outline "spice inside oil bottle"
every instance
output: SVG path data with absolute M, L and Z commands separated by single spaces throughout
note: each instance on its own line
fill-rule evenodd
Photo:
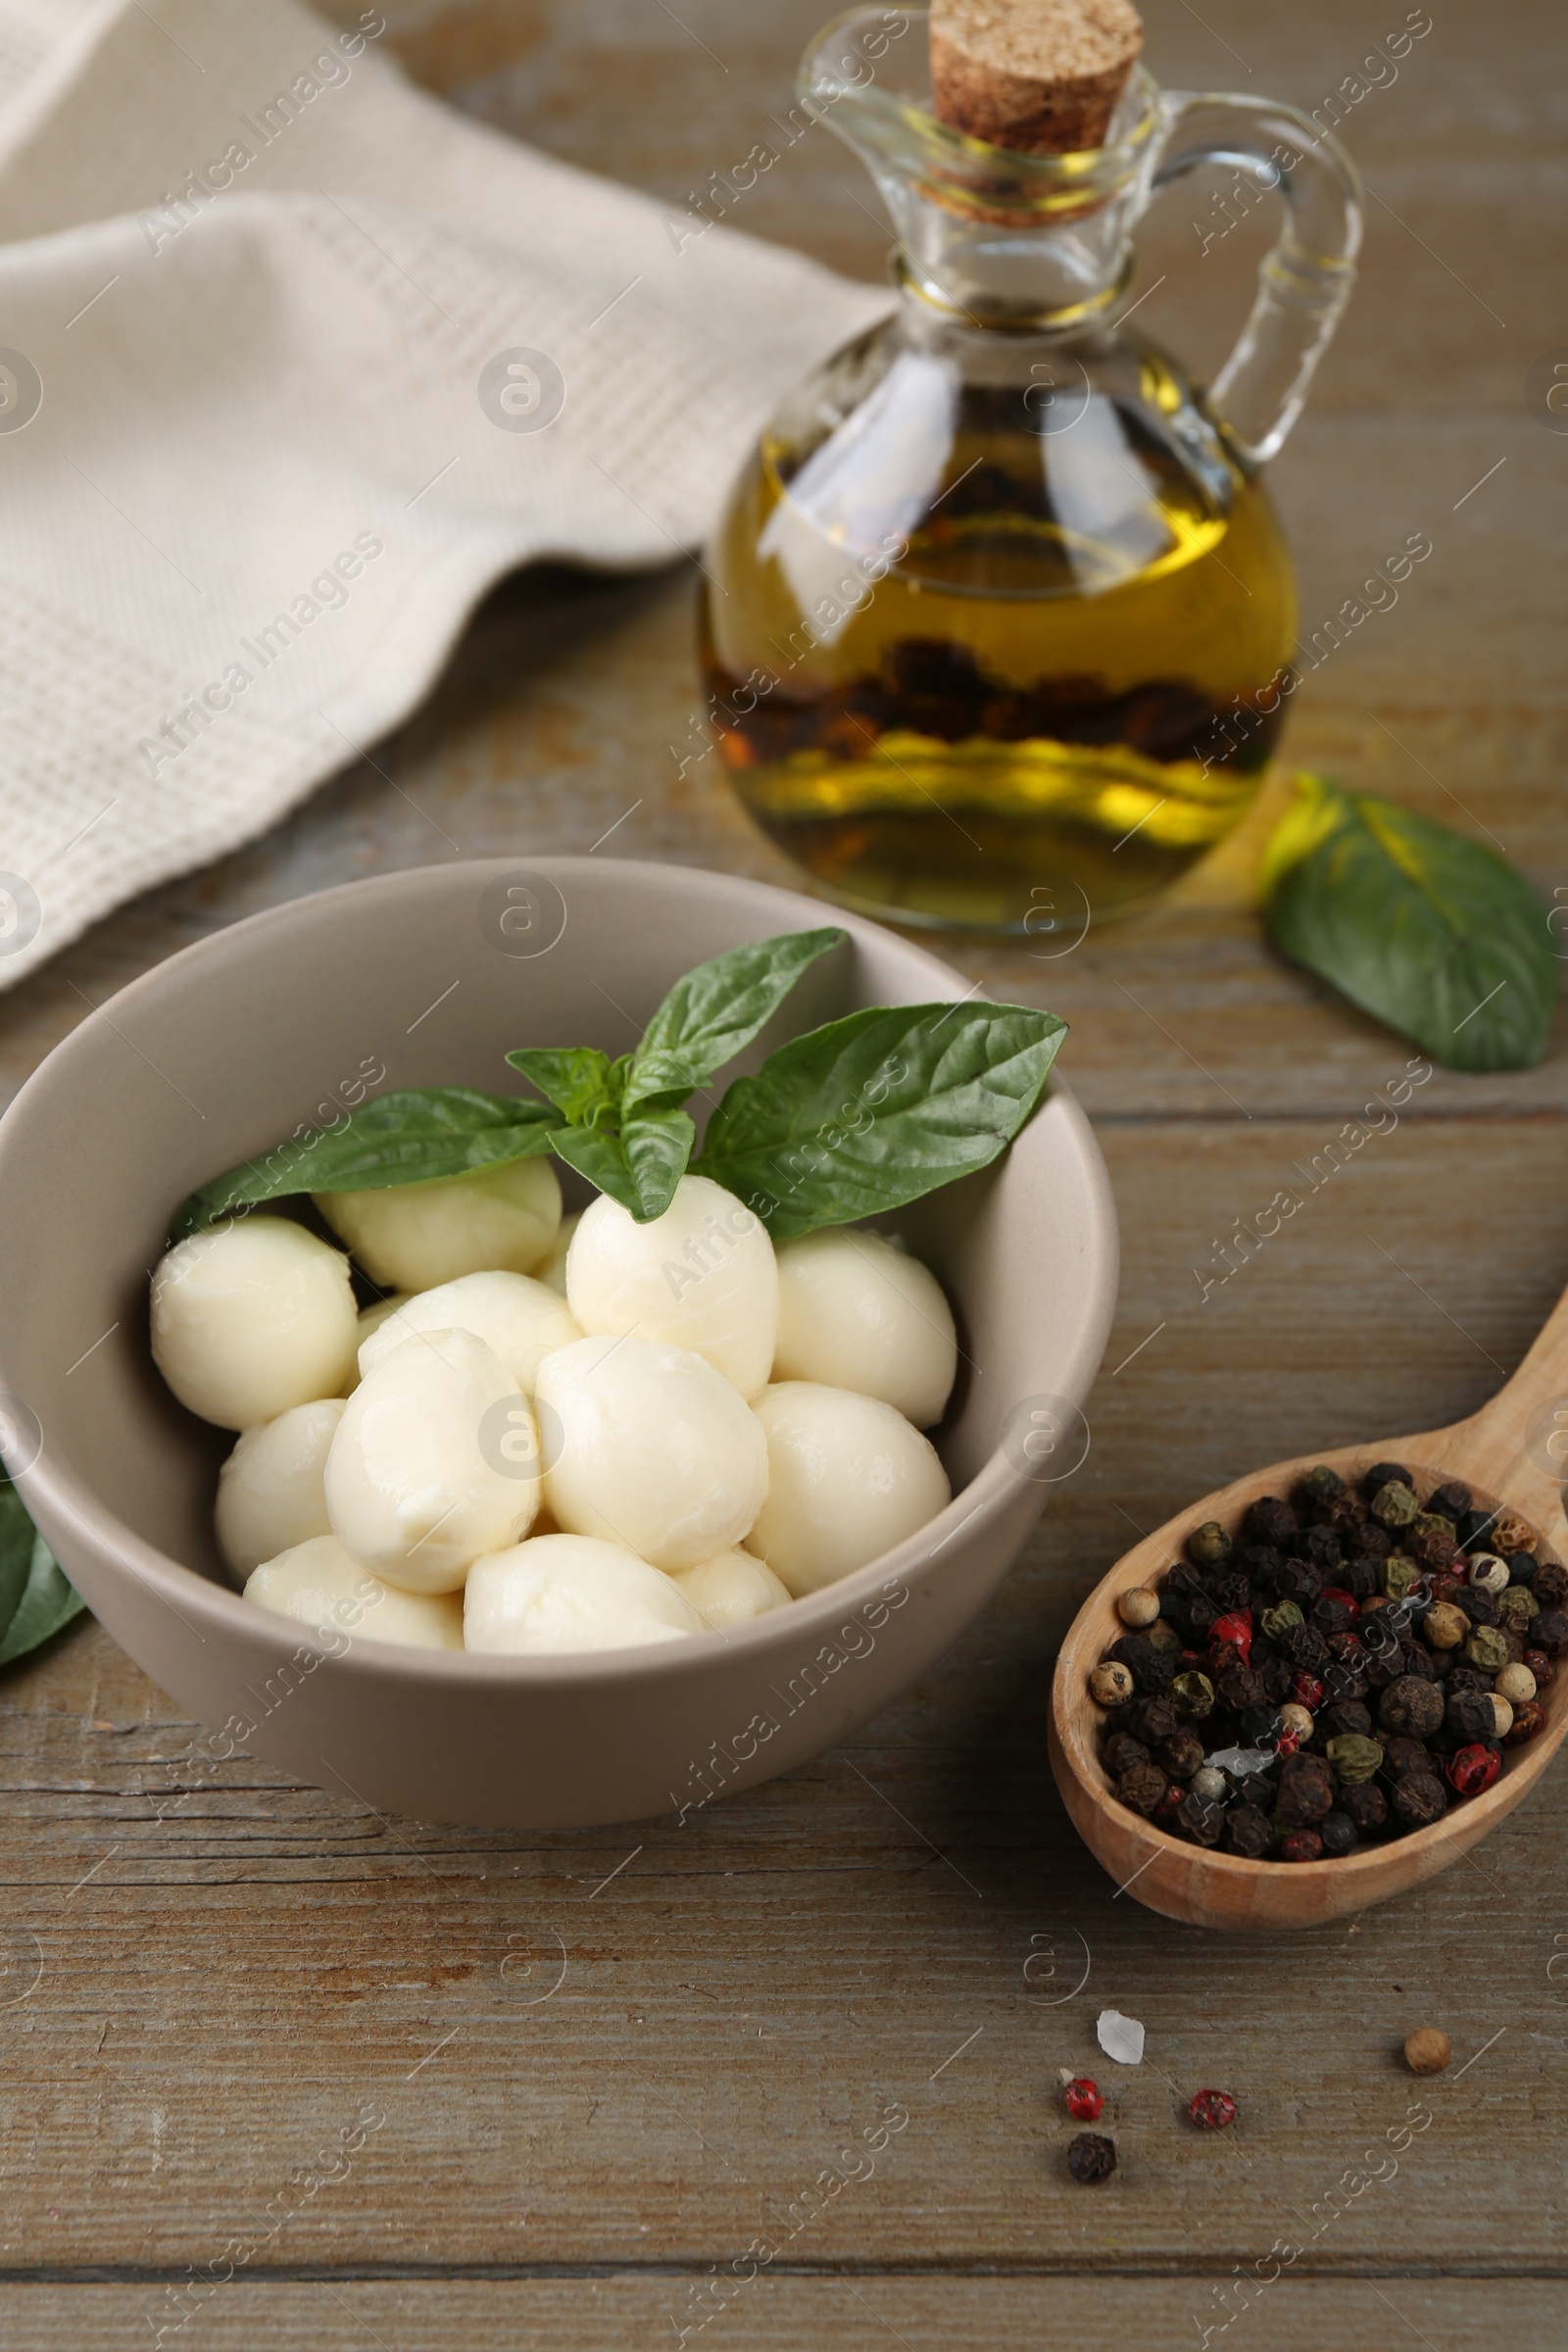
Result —
M 1266 491 L 1238 462 L 1181 373 L 1157 351 L 1126 334 L 1008 363 L 990 383 L 951 331 L 912 336 L 877 327 L 814 381 L 811 399 L 774 420 L 732 496 L 711 554 L 703 652 L 716 734 L 738 794 L 765 832 L 838 899 L 907 921 L 1044 936 L 1146 905 L 1232 828 L 1258 786 L 1279 730 L 1296 616 L 1291 567 Z

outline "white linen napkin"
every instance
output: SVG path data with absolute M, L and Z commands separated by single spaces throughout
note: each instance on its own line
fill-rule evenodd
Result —
M 887 308 L 888 296 L 719 226 L 709 228 L 466 121 L 408 83 L 387 55 L 374 11 L 347 32 L 280 0 L 0 0 L 0 987 L 13 982 L 116 904 L 256 835 L 408 712 L 426 691 L 475 601 L 506 570 L 542 556 L 612 567 L 655 565 L 700 544 L 745 449 L 776 400 L 808 367 Z

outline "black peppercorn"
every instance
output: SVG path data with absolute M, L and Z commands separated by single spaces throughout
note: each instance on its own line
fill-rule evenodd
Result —
M 1380 1578 L 1379 1564 L 1368 1554 L 1353 1553 L 1346 1556 L 1335 1573 L 1341 1589 L 1359 1601 L 1363 1601 L 1377 1593 Z
M 1559 1609 L 1542 1610 L 1531 1622 L 1530 1631 L 1533 1645 L 1554 1658 L 1568 1646 L 1568 1616 Z M 1537 1587 L 1539 1592 L 1540 1578 L 1538 1574 Z
M 1443 1817 L 1447 1809 L 1447 1794 L 1442 1783 L 1433 1776 L 1411 1775 L 1396 1783 L 1393 1797 L 1394 1810 L 1402 1824 L 1411 1829 L 1427 1826 Z
M 1249 1577 L 1245 1568 L 1228 1566 L 1214 1570 L 1205 1580 L 1206 1590 L 1222 1613 L 1229 1613 L 1247 1609 L 1251 1596 Z
M 1166 1774 L 1153 1762 L 1134 1766 L 1119 1777 L 1116 1783 L 1116 1793 L 1120 1801 L 1134 1811 L 1147 1817 L 1152 1814 L 1164 1795 L 1169 1785 Z
M 1203 1763 L 1203 1744 L 1196 1734 L 1183 1727 L 1159 1745 L 1156 1761 L 1173 1780 L 1188 1782 Z
M 1387 1558 L 1395 1548 L 1391 1533 L 1369 1518 L 1350 1533 L 1350 1544 L 1356 1554 L 1380 1561 Z
M 1488 1550 L 1492 1549 L 1491 1533 L 1495 1514 L 1476 1510 L 1472 1508 L 1461 1515 L 1456 1522 L 1456 1534 L 1461 1546 L 1466 1550 L 1477 1549 Z
M 1071 2177 L 1082 2185 L 1098 2183 L 1108 2178 L 1116 2167 L 1116 2153 L 1114 2144 L 1107 2136 L 1086 2132 L 1076 2135 L 1067 2149 L 1067 2164 Z
M 1404 1679 L 1432 1682 L 1436 1680 L 1439 1669 L 1436 1655 L 1411 1635 L 1401 1636 L 1400 1647 Z M 1443 1653 L 1446 1660 L 1449 1653 Z
M 1292 1600 L 1304 1614 L 1313 1604 L 1322 1591 L 1325 1579 L 1322 1571 L 1309 1562 L 1291 1557 L 1282 1560 L 1275 1582 L 1276 1591 L 1281 1600 Z
M 1147 1696 L 1134 1701 L 1126 1711 L 1125 1730 L 1152 1751 L 1178 1729 L 1179 1719 L 1175 1708 L 1166 1697 Z
M 1102 1751 L 1104 1765 L 1111 1778 L 1119 1780 L 1127 1771 L 1150 1762 L 1150 1750 L 1126 1732 L 1117 1732 L 1105 1740 Z
M 1267 1817 L 1250 1803 L 1233 1805 L 1224 1817 L 1224 1839 L 1228 1850 L 1249 1859 L 1260 1859 L 1270 1844 L 1273 1833 Z
M 1240 1564 L 1246 1572 L 1253 1589 L 1267 1597 L 1275 1593 L 1277 1577 L 1281 1564 L 1281 1554 L 1275 1547 L 1258 1544 L 1249 1544 L 1241 1553 Z
M 1541 1564 L 1532 1553 L 1516 1553 L 1505 1556 L 1510 1576 L 1510 1585 L 1533 1592 Z
M 1416 1772 L 1431 1775 L 1434 1771 L 1432 1760 L 1423 1741 L 1409 1736 L 1393 1736 L 1384 1738 L 1384 1774 L 1392 1784 Z
M 1332 1809 L 1335 1792 L 1333 1778 L 1327 1765 L 1321 1758 L 1307 1754 L 1298 1754 L 1288 1759 L 1280 1781 L 1275 1807 L 1275 1820 L 1281 1827 L 1296 1828 L 1315 1824 Z
M 1309 1827 L 1297 1827 L 1289 1830 L 1282 1839 L 1279 1849 L 1281 1859 L 1291 1863 L 1315 1861 L 1321 1858 L 1324 1849 L 1321 1838 L 1316 1829 Z
M 1462 1557 L 1456 1539 L 1448 1527 L 1441 1521 L 1433 1521 L 1430 1514 L 1425 1514 L 1401 1534 L 1401 1549 L 1424 1569 L 1431 1571 L 1442 1570 Z
M 1314 1507 L 1312 1517 L 1315 1524 L 1332 1527 L 1341 1535 L 1342 1541 L 1348 1542 L 1368 1518 L 1367 1504 L 1348 1487 Z
M 1247 1512 L 1244 1528 L 1246 1538 L 1251 1542 L 1278 1546 L 1297 1531 L 1298 1524 L 1296 1512 L 1280 1497 L 1264 1496 L 1253 1502 Z
M 1296 1672 L 1288 1659 L 1272 1652 L 1265 1656 L 1257 1670 L 1261 1677 L 1265 1701 L 1277 1707 L 1292 1697 L 1295 1691 Z M 1258 1644 L 1254 1643 L 1254 1660 L 1258 1654 Z
M 1492 1679 L 1471 1664 L 1463 1664 L 1452 1669 L 1446 1682 L 1445 1689 L 1449 1696 L 1458 1691 L 1490 1690 Z
M 1195 1640 L 1201 1642 L 1221 1613 L 1217 1604 L 1206 1592 L 1186 1597 L 1184 1621 Z
M 1560 1611 L 1568 1597 L 1568 1570 L 1556 1561 L 1546 1561 L 1536 1566 L 1528 1582 L 1542 1610 Z M 1518 1578 L 1514 1563 L 1521 1555 L 1515 1555 L 1510 1564 L 1510 1574 L 1513 1581 L 1526 1581 Z
M 1278 1733 L 1279 1719 L 1276 1709 L 1266 1704 L 1245 1710 L 1236 1721 L 1241 1745 L 1255 1748 L 1273 1744 Z
M 1327 1697 L 1336 1701 L 1362 1700 L 1369 1694 L 1370 1683 L 1359 1660 L 1331 1659 L 1322 1669 L 1320 1678 Z
M 1428 1506 L 1429 1512 L 1446 1517 L 1455 1524 L 1472 1509 L 1472 1496 L 1470 1489 L 1460 1481 L 1450 1481 L 1440 1486 L 1429 1498 Z
M 1332 1858 L 1348 1853 L 1359 1843 L 1359 1834 L 1352 1820 L 1343 1810 L 1335 1809 L 1326 1816 L 1317 1827 L 1324 1854 Z
M 1500 1612 L 1495 1597 L 1484 1589 L 1466 1586 L 1460 1588 L 1455 1595 L 1455 1602 L 1474 1625 L 1496 1626 Z
M 1325 1703 L 1315 1720 L 1318 1738 L 1325 1739 L 1349 1734 L 1370 1738 L 1373 1728 L 1372 1718 L 1368 1708 L 1358 1700 L 1346 1699 Z
M 1278 1648 L 1297 1670 L 1312 1674 L 1318 1674 L 1328 1661 L 1329 1654 L 1325 1639 L 1311 1626 L 1303 1625 L 1286 1627 L 1278 1638 Z
M 1157 1693 L 1167 1690 L 1177 1668 L 1177 1656 L 1157 1649 L 1144 1635 L 1130 1634 L 1112 1643 L 1107 1654 L 1110 1659 L 1127 1666 L 1139 1690 L 1146 1693 Z
M 1363 1838 L 1376 1835 L 1388 1825 L 1389 1805 L 1384 1791 L 1373 1782 L 1342 1789 L 1336 1809 L 1349 1819 Z
M 1317 1568 L 1326 1575 L 1337 1569 L 1343 1556 L 1339 1536 L 1329 1528 L 1313 1527 L 1300 1532 L 1292 1542 L 1291 1548 L 1295 1557 Z
M 1222 1805 L 1203 1798 L 1189 1790 L 1176 1809 L 1174 1819 L 1183 1834 L 1200 1846 L 1211 1847 L 1218 1842 L 1225 1827 L 1226 1810 Z
M 1380 1726 L 1389 1733 L 1422 1739 L 1437 1731 L 1444 1719 L 1444 1696 L 1436 1688 L 1407 1673 L 1389 1685 L 1383 1691 L 1379 1700 L 1378 1717 Z
M 1364 1475 L 1361 1483 L 1363 1494 L 1370 1502 L 1385 1484 L 1396 1482 L 1408 1486 L 1412 1483 L 1409 1471 L 1399 1463 L 1385 1461 L 1373 1465 Z
M 1238 1714 L 1265 1703 L 1265 1694 L 1261 1675 L 1247 1667 L 1235 1665 L 1218 1674 L 1215 1686 L 1220 1702 Z

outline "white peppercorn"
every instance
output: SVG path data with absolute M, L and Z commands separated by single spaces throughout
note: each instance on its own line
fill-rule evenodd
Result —
M 1514 1708 L 1534 1699 L 1537 1694 L 1537 1681 L 1532 1671 L 1521 1663 L 1509 1663 L 1498 1672 L 1494 1687 L 1494 1694 L 1501 1697 Z
M 1132 1628 L 1140 1630 L 1152 1624 L 1159 1616 L 1159 1598 L 1153 1592 L 1146 1588 L 1133 1588 L 1120 1594 L 1116 1602 L 1117 1613 L 1123 1623 Z
M 1467 1580 L 1471 1588 L 1488 1592 L 1494 1595 L 1500 1594 L 1510 1584 L 1510 1571 L 1506 1562 L 1494 1554 L 1472 1554 Z
M 1134 1679 L 1126 1666 L 1116 1661 L 1105 1661 L 1096 1667 L 1089 1678 L 1090 1694 L 1097 1703 L 1108 1709 L 1124 1704 L 1133 1696 Z

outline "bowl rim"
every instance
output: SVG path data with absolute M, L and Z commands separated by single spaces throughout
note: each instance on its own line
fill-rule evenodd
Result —
M 1512 1750 L 1494 1784 L 1474 1796 L 1454 1804 L 1435 1823 L 1359 1845 L 1348 1854 L 1299 1863 L 1232 1854 L 1183 1838 L 1120 1803 L 1094 1750 L 1101 1714 L 1086 1688 L 1068 1690 L 1078 1648 L 1104 1603 L 1152 1575 L 1145 1554 L 1163 1548 L 1174 1558 L 1207 1503 L 1234 1508 L 1261 1494 L 1282 1488 L 1304 1468 L 1323 1463 L 1341 1471 L 1348 1483 L 1384 1458 L 1407 1460 L 1421 1483 L 1422 1499 L 1445 1480 L 1441 1451 L 1455 1432 L 1446 1429 L 1415 1437 L 1327 1448 L 1292 1457 L 1244 1476 L 1177 1513 L 1118 1559 L 1088 1594 L 1069 1626 L 1054 1669 L 1050 1723 L 1061 1766 L 1095 1810 L 1151 1849 L 1148 1860 L 1170 1859 L 1215 1883 L 1250 1889 L 1268 1884 L 1307 1887 L 1331 1878 L 1337 1886 L 1386 1873 L 1397 1857 L 1419 1864 L 1465 1829 L 1469 1835 L 1453 1847 L 1455 1859 L 1529 1793 L 1568 1736 L 1568 1673 L 1554 1683 L 1545 1725 L 1534 1740 Z M 1563 1558 L 1543 1530 L 1538 1532 L 1538 1552 L 1553 1561 Z M 1097 1787 L 1079 1765 L 1085 1753 L 1102 1777 Z M 1087 1740 L 1079 1728 L 1093 1717 Z M 1411 1883 L 1426 1874 L 1416 1867 Z
M 356 1630 L 339 1648 L 303 1621 L 275 1616 L 139 1537 L 78 1478 L 50 1462 L 47 1445 L 15 1482 L 25 1502 L 68 1526 L 85 1548 L 147 1587 L 202 1639 L 202 1623 L 220 1633 L 251 1633 L 274 1625 L 324 1659 L 411 1684 L 513 1684 L 520 1689 L 681 1678 L 703 1664 L 783 1645 L 786 1627 L 794 1649 L 881 1599 L 881 1587 L 902 1584 L 977 1522 L 987 1527 L 1012 1510 L 1032 1487 L 1046 1499 L 1046 1486 L 1012 1464 L 1002 1443 L 941 1512 L 898 1545 L 849 1575 L 733 1629 L 711 1629 L 696 1652 L 686 1641 L 541 1656 L 427 1649 L 383 1642 Z M 27 1115 L 31 1102 L 70 1077 L 73 1058 L 114 1024 L 111 1013 L 145 1006 L 226 954 L 234 940 L 325 917 L 346 898 L 412 896 L 464 874 L 490 879 L 520 868 L 562 880 L 634 876 L 699 897 L 738 899 L 768 909 L 814 908 L 821 903 L 772 884 L 709 868 L 649 860 L 526 854 L 463 859 L 362 877 L 275 904 L 214 931 L 155 964 L 88 1012 L 42 1059 L 0 1117 L 0 1133 Z M 1087 1181 L 1090 1247 L 1082 1271 L 1082 1318 L 1067 1360 L 1052 1369 L 1059 1394 L 1086 1397 L 1102 1357 L 1116 1299 L 1120 1237 L 1110 1180 L 1089 1120 L 1067 1082 L 1053 1070 L 1034 1119 L 1053 1115 L 1062 1122 Z M 852 937 L 893 942 L 932 975 L 934 1002 L 985 994 L 919 943 L 853 911 L 827 905 L 822 912 Z M 7 1388 L 4 1332 L 0 1323 L 0 1389 Z

